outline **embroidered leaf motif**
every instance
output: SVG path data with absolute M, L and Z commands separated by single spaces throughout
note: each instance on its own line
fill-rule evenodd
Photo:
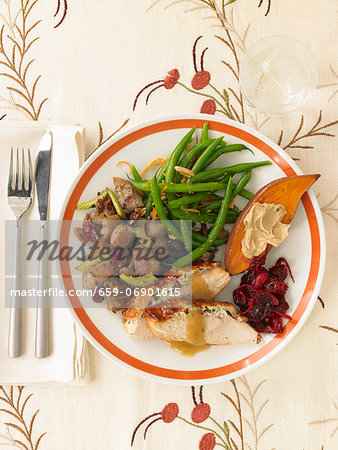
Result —
M 294 135 L 289 142 L 283 144 L 284 131 L 282 129 L 278 141 L 278 145 L 282 146 L 283 149 L 312 149 L 315 148 L 311 145 L 306 145 L 300 144 L 301 140 L 316 136 L 321 136 L 334 137 L 335 135 L 326 131 L 323 131 L 337 124 L 338 120 L 322 125 L 322 110 L 320 110 L 318 118 L 315 124 L 307 131 L 303 131 L 304 119 L 304 115 L 302 115 L 298 128 Z
M 39 0 L 29 1 L 20 0 L 18 12 L 14 16 L 9 6 L 8 11 L 9 16 L 1 28 L 0 35 L 0 64 L 6 69 L 0 75 L 8 80 L 12 81 L 16 86 L 8 85 L 9 99 L 5 99 L 6 103 L 10 104 L 16 109 L 20 111 L 33 120 L 38 120 L 41 112 L 42 107 L 47 98 L 39 102 L 36 98 L 37 85 L 42 75 L 36 76 L 31 83 L 27 81 L 28 75 L 28 71 L 35 59 L 29 58 L 30 50 L 40 37 L 33 35 L 42 19 L 36 19 L 30 24 L 31 13 Z M 23 100 L 23 105 L 17 99 Z
M 99 120 L 98 124 L 99 130 L 99 135 L 98 144 L 95 150 L 106 142 L 117 133 L 129 122 L 129 118 L 125 120 L 120 127 L 113 132 L 111 134 L 104 138 L 103 127 L 101 122 Z
M 24 386 L 11 387 L 7 390 L 2 386 L 0 386 L 0 402 L 4 402 L 8 407 L 0 409 L 0 412 L 7 414 L 13 421 L 4 423 L 7 429 L 7 435 L 2 434 L 0 435 L 0 445 L 11 445 L 18 448 L 30 450 L 37 450 L 40 442 L 42 438 L 46 433 L 41 434 L 35 442 L 32 436 L 37 414 L 38 414 L 39 410 L 35 411 L 30 419 L 28 421 L 24 414 L 25 408 L 29 399 L 32 397 L 32 393 L 25 398 L 23 396 Z M 1 442 L 3 438 L 6 442 Z

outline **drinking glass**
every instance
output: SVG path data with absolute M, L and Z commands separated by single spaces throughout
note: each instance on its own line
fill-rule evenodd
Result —
M 318 74 L 316 63 L 313 56 L 307 47 L 297 40 L 288 36 L 270 36 L 260 40 L 247 50 L 240 62 L 240 83 L 243 94 L 248 103 L 258 111 L 270 114 L 282 114 L 296 110 L 309 100 L 317 84 Z

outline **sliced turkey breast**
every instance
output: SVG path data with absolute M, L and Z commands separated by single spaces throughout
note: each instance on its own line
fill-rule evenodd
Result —
M 230 276 L 221 265 L 220 261 L 211 263 L 205 262 L 200 264 L 189 267 L 185 267 L 179 268 L 173 267 L 169 272 L 164 275 L 164 279 L 174 279 L 178 281 L 181 287 L 181 297 L 187 297 L 193 300 L 201 299 L 206 301 L 213 300 L 216 295 L 230 282 Z
M 129 308 L 122 312 L 123 318 L 123 324 L 125 332 L 136 339 L 147 339 L 153 337 L 153 335 L 148 327 L 144 313 L 145 309 L 148 305 L 151 297 L 149 296 L 144 296 L 140 297 L 134 297 L 129 304 Z
M 162 340 L 169 341 L 187 342 L 194 345 L 201 345 L 205 344 L 214 345 L 224 345 L 250 343 L 255 343 L 259 342 L 260 338 L 259 334 L 250 326 L 246 323 L 246 319 L 242 317 L 237 309 L 233 304 L 220 302 L 214 302 L 208 303 L 201 301 L 196 301 L 190 308 L 174 309 L 165 312 L 160 316 L 158 311 L 154 315 L 151 309 L 147 309 L 146 317 L 147 324 L 153 335 Z
M 224 270 L 219 261 L 215 263 L 204 263 L 188 268 L 174 268 L 169 271 L 158 284 L 159 289 L 171 286 L 179 287 L 181 296 L 194 300 L 201 299 L 209 301 L 213 299 L 230 281 L 230 275 Z M 123 312 L 124 320 L 124 330 L 133 337 L 139 339 L 146 339 L 152 336 L 147 325 L 144 310 L 148 305 L 152 298 L 145 296 L 143 297 L 136 297 L 132 299 L 127 310 Z

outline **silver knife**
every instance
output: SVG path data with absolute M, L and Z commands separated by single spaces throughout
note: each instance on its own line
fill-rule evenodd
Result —
M 40 227 L 39 242 L 48 239 L 47 221 L 51 165 L 52 143 L 52 132 L 47 132 L 43 136 L 39 146 L 39 152 L 37 158 L 35 179 L 38 202 L 38 208 L 40 216 Z M 48 296 L 43 294 L 48 291 L 48 282 L 47 278 L 48 274 L 48 261 L 46 251 L 43 256 L 38 262 L 38 290 L 42 291 L 42 295 L 38 295 L 37 299 L 36 322 L 35 349 L 35 357 L 40 358 L 48 356 Z

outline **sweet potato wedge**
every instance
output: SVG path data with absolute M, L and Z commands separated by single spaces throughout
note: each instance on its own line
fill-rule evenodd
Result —
M 294 216 L 300 199 L 306 191 L 320 176 L 318 173 L 311 175 L 300 175 L 282 178 L 275 180 L 261 188 L 248 203 L 239 216 L 230 234 L 225 253 L 225 269 L 232 275 L 240 273 L 248 269 L 251 260 L 247 258 L 242 254 L 242 240 L 245 232 L 244 219 L 251 207 L 255 203 L 267 203 L 282 204 L 285 208 L 287 212 L 282 222 L 288 225 Z M 270 244 L 268 249 L 270 251 Z

